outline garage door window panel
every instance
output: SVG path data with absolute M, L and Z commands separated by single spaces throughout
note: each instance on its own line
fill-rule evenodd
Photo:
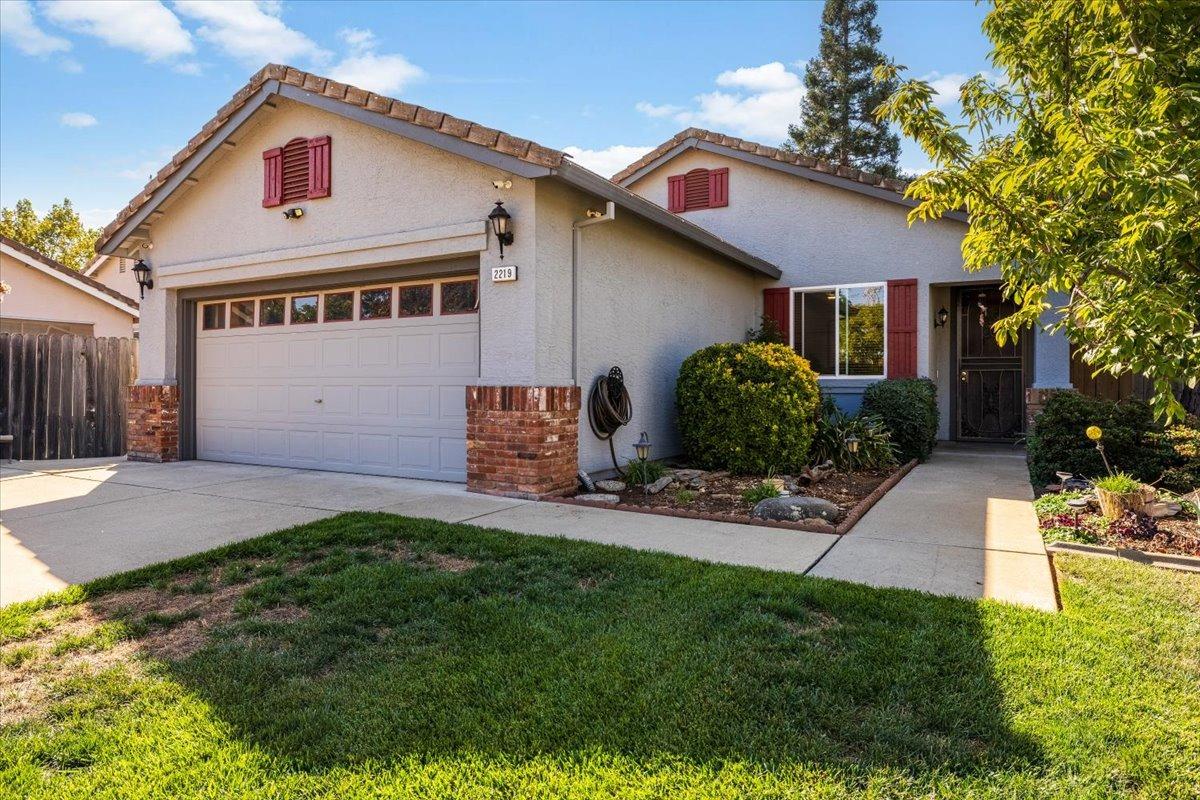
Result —
M 255 302 L 252 300 L 245 300 L 241 301 L 235 301 L 230 304 L 230 328 L 252 328 L 255 324 Z
M 406 286 L 399 287 L 398 316 L 404 318 L 433 316 L 433 284 L 424 284 L 424 285 Z
M 269 326 L 283 325 L 285 321 L 285 299 L 281 297 L 277 298 L 264 299 L 259 302 L 259 324 L 264 327 Z
M 291 297 L 291 324 L 309 324 L 318 322 L 318 295 L 304 295 Z
M 359 320 L 388 319 L 392 317 L 392 290 L 387 288 L 364 290 L 360 291 L 359 314 Z
M 202 323 L 203 330 L 216 330 L 225 328 L 225 303 L 212 303 L 203 306 Z
M 476 313 L 478 306 L 478 280 L 473 280 L 442 283 L 440 287 L 441 301 L 441 314 L 447 315 Z
M 353 321 L 354 297 L 354 292 L 339 292 L 324 295 L 324 305 L 323 318 L 324 322 Z

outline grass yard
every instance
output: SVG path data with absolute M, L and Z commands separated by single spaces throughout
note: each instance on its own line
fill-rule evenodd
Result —
M 1078 556 L 1057 558 L 1064 611 L 1059 615 L 689 561 L 685 559 L 376 514 L 349 514 L 107 580 L 0 612 L 0 794 L 21 797 L 489 798 L 556 797 L 1196 798 L 1200 789 L 1200 577 Z

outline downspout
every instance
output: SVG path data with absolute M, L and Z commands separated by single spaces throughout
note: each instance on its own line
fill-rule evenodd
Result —
M 603 213 L 589 209 L 586 219 L 574 222 L 572 228 L 572 356 L 571 378 L 574 385 L 579 385 L 578 367 L 579 363 L 580 325 L 580 287 L 579 274 L 582 245 L 582 228 L 590 226 L 610 222 L 615 219 L 615 203 L 609 200 Z

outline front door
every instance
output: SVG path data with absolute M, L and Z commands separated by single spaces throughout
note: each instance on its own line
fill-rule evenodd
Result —
M 958 439 L 985 441 L 1013 441 L 1024 431 L 1024 364 L 1022 343 L 1009 340 L 1002 346 L 998 344 L 992 327 L 996 321 L 1015 312 L 1015 303 L 1003 298 L 999 287 L 963 287 L 956 291 L 957 395 L 956 431 Z

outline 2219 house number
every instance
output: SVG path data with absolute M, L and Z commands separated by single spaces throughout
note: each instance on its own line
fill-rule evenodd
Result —
M 517 265 L 507 265 L 503 266 L 493 267 L 491 273 L 492 283 L 517 281 Z

